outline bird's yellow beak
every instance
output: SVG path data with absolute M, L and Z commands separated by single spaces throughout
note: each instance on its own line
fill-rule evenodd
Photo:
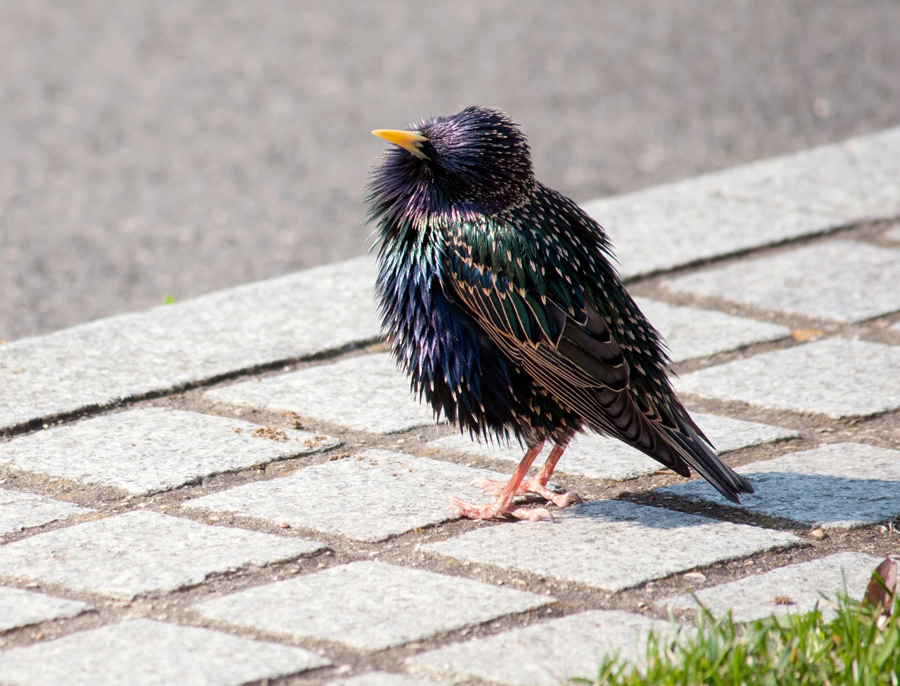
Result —
M 425 160 L 429 159 L 420 147 L 422 143 L 429 140 L 417 132 L 412 131 L 398 130 L 380 129 L 378 130 L 373 130 L 372 134 L 379 137 L 408 151 L 417 157 Z

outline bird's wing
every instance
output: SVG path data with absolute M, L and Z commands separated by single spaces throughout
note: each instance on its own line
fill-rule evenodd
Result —
M 523 367 L 533 379 L 598 429 L 632 443 L 639 442 L 642 449 L 652 449 L 651 444 L 641 440 L 640 426 L 645 424 L 629 390 L 630 371 L 621 347 L 615 339 L 605 321 L 590 304 L 585 302 L 576 284 L 564 284 L 568 289 L 576 294 L 577 307 L 560 305 L 548 292 L 552 292 L 553 277 L 543 276 L 543 283 L 528 278 L 528 270 L 519 269 L 520 263 L 536 265 L 534 272 L 542 263 L 542 257 L 535 255 L 525 259 L 509 256 L 493 254 L 491 265 L 474 259 L 471 246 L 451 239 L 446 250 L 444 280 L 452 298 L 466 309 L 509 358 Z
M 582 417 L 592 429 L 617 438 L 651 456 L 683 476 L 690 476 L 690 465 L 732 500 L 736 489 L 744 490 L 745 482 L 719 460 L 668 388 L 655 392 L 636 393 L 625 354 L 607 322 L 574 282 L 554 283 L 555 277 L 542 267 L 547 256 L 533 244 L 525 258 L 510 251 L 492 250 L 489 264 L 458 234 L 450 234 L 445 248 L 443 281 L 450 297 L 467 310 L 499 348 L 554 397 Z M 562 289 L 571 294 L 568 305 L 560 304 L 553 294 Z

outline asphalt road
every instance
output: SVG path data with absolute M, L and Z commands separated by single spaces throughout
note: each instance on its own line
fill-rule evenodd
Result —
M 531 139 L 538 178 L 579 200 L 625 192 L 900 124 L 900 3 L 895 0 L 781 2 L 670 0 L 548 2 L 455 0 L 451 3 L 391 2 L 198 2 L 159 0 L 0 1 L 0 339 L 14 339 L 157 304 L 360 254 L 368 249 L 363 186 L 383 143 L 369 134 L 372 128 L 398 128 L 429 115 L 454 112 L 473 102 L 501 106 L 519 120 Z

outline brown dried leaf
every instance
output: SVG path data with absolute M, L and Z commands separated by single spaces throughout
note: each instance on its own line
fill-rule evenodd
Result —
M 791 337 L 799 343 L 824 334 L 824 331 L 817 329 L 796 329 L 791 332 Z
M 892 611 L 893 603 L 897 588 L 900 565 L 897 561 L 887 557 L 875 570 L 869 583 L 866 592 L 864 602 L 877 609 L 881 614 L 889 616 Z

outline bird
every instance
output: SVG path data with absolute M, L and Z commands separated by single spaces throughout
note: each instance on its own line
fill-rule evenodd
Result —
M 754 493 L 750 483 L 723 463 L 676 395 L 670 381 L 671 364 L 666 343 L 627 292 L 617 272 L 613 246 L 602 226 L 569 198 L 536 180 L 527 138 L 515 121 L 500 109 L 474 104 L 453 115 L 432 117 L 402 129 L 379 129 L 371 132 L 390 143 L 370 174 L 367 189 L 368 216 L 377 248 L 376 295 L 384 331 L 397 364 L 409 375 L 412 392 L 462 431 L 479 440 L 518 440 L 526 452 L 508 482 L 482 481 L 476 484 L 497 497 L 485 506 L 449 497 L 450 506 L 459 516 L 479 520 L 511 517 L 536 521 L 551 514 L 545 509 L 515 505 L 514 496 L 533 492 L 560 508 L 582 502 L 576 494 L 551 492 L 546 485 L 573 436 L 588 430 L 623 441 L 686 478 L 695 470 L 730 501 L 739 502 L 739 493 Z M 529 480 L 527 474 L 548 441 L 552 446 L 544 466 Z

